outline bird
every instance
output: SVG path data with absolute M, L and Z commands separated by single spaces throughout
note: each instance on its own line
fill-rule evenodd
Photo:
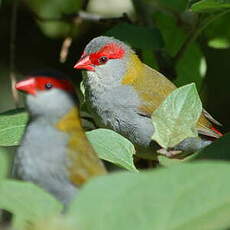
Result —
M 85 99 L 87 107 L 93 116 L 98 126 L 111 129 L 119 133 L 131 141 L 136 146 L 137 155 L 147 156 L 153 154 L 153 142 L 151 138 L 155 130 L 151 120 L 151 115 L 160 105 L 171 92 L 176 89 L 176 86 L 162 74 L 156 70 L 143 63 L 130 46 L 115 38 L 104 36 L 99 36 L 91 40 L 86 46 L 80 58 L 74 66 L 75 69 L 83 70 L 83 83 L 85 90 Z M 175 157 L 181 153 L 192 153 L 212 143 L 213 139 L 219 138 L 222 134 L 214 127 L 213 123 L 219 125 L 219 123 L 204 109 L 197 123 L 197 130 L 201 137 L 195 137 L 187 138 L 171 149 L 167 150 L 162 148 L 157 150 L 158 153 L 169 157 Z
M 16 152 L 13 164 L 12 177 L 34 183 L 50 193 L 66 207 L 68 206 L 83 184 L 95 176 L 104 175 L 107 173 L 106 169 L 89 142 L 82 127 L 79 113 L 77 100 L 74 87 L 70 81 L 62 74 L 51 71 L 48 72 L 38 71 L 15 84 L 16 89 L 26 93 L 26 107 L 29 116 L 29 120 L 26 126 L 25 131 L 20 144 Z

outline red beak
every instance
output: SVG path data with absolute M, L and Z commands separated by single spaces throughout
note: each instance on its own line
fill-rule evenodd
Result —
M 74 68 L 77 69 L 83 69 L 93 71 L 95 70 L 93 65 L 91 61 L 89 56 L 85 56 L 81 58 L 80 59 L 75 65 Z
M 34 95 L 36 94 L 36 90 L 35 79 L 33 78 L 28 78 L 28 79 L 20 81 L 15 84 L 15 88 L 20 91 L 26 92 L 26 93 Z

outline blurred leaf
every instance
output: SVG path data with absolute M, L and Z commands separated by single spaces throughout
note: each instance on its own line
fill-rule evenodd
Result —
M 230 0 L 203 0 L 193 4 L 191 8 L 194 12 L 201 12 L 205 11 L 205 12 L 209 11 L 213 11 L 225 9 L 229 9 L 230 7 Z
M 225 49 L 230 47 L 230 41 L 228 39 L 224 38 L 217 38 L 209 40 L 208 45 L 209 47 L 219 49 Z
M 136 230 L 150 230 L 175 229 L 179 230 L 226 229 L 230 226 L 230 218 L 228 218 L 230 210 L 230 198 L 229 200 L 230 184 L 225 182 L 229 180 L 230 169 L 229 164 L 221 163 L 200 162 L 191 164 L 187 163 L 174 166 L 167 169 L 162 169 L 145 172 L 137 174 L 125 173 L 119 173 L 98 178 L 85 185 L 78 195 L 77 199 L 73 202 L 70 208 L 69 216 L 76 220 L 76 225 L 79 229 L 96 230 L 125 230 L 129 229 Z
M 163 41 L 160 33 L 158 29 L 154 28 L 150 28 L 142 26 L 133 25 L 125 23 L 120 23 L 122 24 L 117 25 L 105 33 L 105 35 L 109 36 L 113 36 L 116 38 L 128 43 L 131 47 L 145 50 L 145 49 L 149 50 L 158 49 L 163 47 Z
M 178 87 L 195 81 L 198 91 L 200 89 L 203 78 L 207 71 L 200 71 L 201 65 L 204 64 L 204 56 L 201 51 L 199 47 L 196 43 L 192 43 L 194 44 L 190 45 L 183 55 L 180 57 L 179 61 L 176 66 L 177 76 L 175 83 Z M 176 55 L 180 49 L 186 38 L 186 34 L 178 24 L 178 23 L 174 17 L 162 14 L 156 14 L 154 17 L 156 24 L 161 31 L 165 44 L 165 49 L 172 57 Z M 191 71 L 191 66 L 193 67 L 193 71 Z
M 142 55 L 142 59 L 144 63 L 152 67 L 153 68 L 158 69 L 156 58 L 156 56 L 155 56 L 153 51 L 151 50 L 146 50 L 148 49 L 144 50 L 143 49 Z
M 40 221 L 44 219 L 48 219 L 48 218 L 60 213 L 62 206 L 58 201 L 49 194 L 45 192 L 41 189 L 33 184 L 25 182 L 9 180 L 3 180 L 0 184 L 0 208 L 8 211 L 13 213 L 13 226 L 18 229 L 20 229 L 30 223 L 36 221 Z
M 230 44 L 230 27 L 226 26 L 229 23 L 230 19 L 230 14 L 227 14 L 220 17 L 215 20 L 204 30 L 204 34 L 206 39 L 208 42 L 208 46 L 214 48 L 220 49 L 224 49 L 229 48 Z
M 6 148 L 0 147 L 0 180 L 7 177 L 10 165 L 9 167 L 9 161 L 8 152 Z
M 148 2 L 154 6 L 158 6 L 155 8 L 159 7 L 160 9 L 164 9 L 169 11 L 171 10 L 172 12 L 177 11 L 184 11 L 188 3 L 188 0 L 178 0 L 174 1 L 162 0 L 146 0 L 144 1 Z
M 185 163 L 190 161 L 194 159 L 195 155 L 199 154 L 198 153 L 194 153 L 190 155 L 189 155 L 182 159 L 170 158 L 168 158 L 164 156 L 159 155 L 158 158 L 159 161 L 161 166 L 165 167 L 169 167 L 174 166 L 177 164 Z
M 196 43 L 194 43 L 188 48 L 178 62 L 176 68 L 177 73 L 177 77 L 174 83 L 178 86 L 179 86 L 193 82 L 195 82 L 198 90 L 201 88 L 202 81 L 206 73 L 206 63 L 205 58 L 201 51 L 199 47 Z
M 191 159 L 197 160 L 201 160 L 205 159 L 210 160 L 225 160 L 230 161 L 230 133 L 229 133 L 227 134 L 226 134 L 222 137 L 213 142 L 213 143 L 205 148 L 199 152 L 200 153 L 196 155 Z
M 188 137 L 196 137 L 198 134 L 196 129 L 196 125 L 197 121 L 200 116 L 202 109 L 202 105 L 194 83 L 181 87 L 173 91 L 163 102 L 159 107 L 152 115 L 152 121 L 155 128 L 155 132 L 152 138 L 154 140 L 160 145 L 165 148 L 173 147 Z
M 28 228 L 22 230 L 80 230 L 78 227 L 77 229 L 75 225 L 74 227 L 74 221 L 69 218 L 65 218 L 65 216 L 63 215 L 59 215 L 52 218 L 47 218 L 47 219 L 42 221 L 38 221 L 29 226 Z
M 81 1 L 77 0 L 48 0 L 50 1 L 44 0 L 37 0 L 29 1 L 31 0 L 26 0 L 27 5 L 40 17 L 44 19 L 49 19 L 51 18 L 58 19 L 65 15 L 76 13 L 80 9 L 81 5 Z M 66 36 L 69 31 L 70 27 L 70 24 L 60 20 L 47 21 L 43 20 L 45 21 L 39 21 L 39 25 L 44 33 L 48 36 L 53 37 L 62 36 Z
M 104 17 L 111 17 L 109 18 L 116 17 L 120 17 L 125 13 L 130 17 L 133 19 L 135 19 L 135 10 L 133 5 L 132 0 L 115 0 L 117 1 L 111 0 L 89 0 L 87 7 L 87 11 L 95 14 L 100 15 Z
M 90 142 L 93 146 L 95 150 L 98 154 L 101 159 L 111 162 L 128 170 L 137 172 L 138 171 L 135 167 L 133 163 L 133 156 L 135 153 L 135 149 L 133 145 L 130 141 L 119 134 L 111 130 L 107 129 L 97 129 L 86 133 Z
M 156 21 L 156 25 L 160 30 L 164 40 L 165 46 L 166 51 L 172 56 L 175 56 L 178 51 L 186 38 L 185 32 L 182 29 L 182 28 L 177 25 L 177 23 L 176 19 L 172 16 L 165 15 L 161 13 L 156 13 L 154 16 L 154 21 Z
M 64 22 L 44 22 L 40 23 L 40 21 L 38 24 L 40 27 L 43 33 L 47 36 L 52 38 L 61 37 L 67 36 L 70 30 L 70 25 Z
M 180 58 L 176 66 L 177 77 L 175 83 L 178 87 L 195 81 L 198 92 L 200 88 L 203 78 L 207 71 L 200 71 L 201 67 L 204 63 L 205 58 L 201 51 L 199 47 L 196 43 L 192 43 L 185 52 Z M 178 23 L 174 17 L 162 14 L 156 14 L 154 17 L 157 25 L 160 29 L 165 43 L 165 49 L 172 57 L 176 55 L 180 49 L 186 38 L 186 34 L 178 24 Z M 193 70 L 191 72 L 191 65 Z
M 19 142 L 24 132 L 25 127 L 28 119 L 28 115 L 24 112 L 21 112 L 17 110 L 13 110 L 2 114 L 0 114 L 0 146 L 13 146 L 18 145 Z

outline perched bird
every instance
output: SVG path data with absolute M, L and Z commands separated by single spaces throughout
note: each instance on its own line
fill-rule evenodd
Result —
M 101 36 L 95 38 L 88 43 L 79 61 L 75 64 L 74 69 L 83 69 L 83 82 L 85 89 L 85 99 L 89 110 L 93 115 L 98 125 L 112 129 L 129 139 L 136 147 L 137 152 L 144 154 L 152 152 L 151 139 L 154 132 L 154 127 L 151 121 L 151 115 L 159 106 L 163 101 L 176 87 L 176 86 L 160 73 L 141 62 L 141 61 L 135 53 L 129 46 L 118 40 L 111 37 Z M 218 124 L 208 113 L 204 110 L 197 124 L 198 131 L 202 138 L 188 138 L 180 143 L 171 151 L 160 150 L 159 153 L 172 157 L 176 153 L 181 151 L 191 153 L 211 143 L 212 142 L 204 137 L 218 138 L 222 135 L 213 127 L 212 122 Z
M 81 124 L 74 89 L 71 83 L 63 76 L 59 76 L 55 73 L 43 74 L 45 73 L 37 73 L 36 75 L 30 76 L 25 80 L 19 81 L 16 85 L 16 89 L 26 93 L 26 103 L 29 116 L 29 121 L 14 160 L 13 169 L 13 176 L 23 180 L 32 182 L 38 185 L 53 195 L 66 206 L 70 202 L 80 186 L 92 177 L 105 174 L 106 170 L 103 164 L 99 159 L 88 141 Z

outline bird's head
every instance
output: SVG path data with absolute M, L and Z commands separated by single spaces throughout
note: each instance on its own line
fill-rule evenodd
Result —
M 127 70 L 129 68 L 130 58 L 133 55 L 135 55 L 134 51 L 128 46 L 124 43 L 112 37 L 101 36 L 95 38 L 89 42 L 85 48 L 83 53 L 79 61 L 75 64 L 74 68 L 77 69 L 87 70 L 87 76 L 92 78 L 96 78 L 104 83 L 112 84 L 121 81 Z
M 29 112 L 33 115 L 50 115 L 61 116 L 65 114 L 68 110 L 74 106 L 74 98 L 73 100 L 74 92 L 74 87 L 68 79 L 63 75 L 59 73 L 53 72 L 46 73 L 41 72 L 37 72 L 27 76 L 25 80 L 21 80 L 15 84 L 16 89 L 25 93 L 26 93 L 26 102 Z

